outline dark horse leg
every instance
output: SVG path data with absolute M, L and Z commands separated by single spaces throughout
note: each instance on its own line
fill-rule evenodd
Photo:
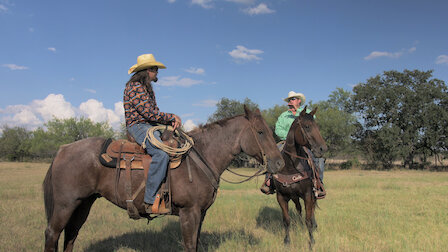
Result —
M 185 251 L 196 251 L 198 243 L 199 236 L 200 230 L 205 214 L 201 213 L 200 208 L 181 208 L 179 211 L 179 215 L 182 235 L 185 247 Z
M 313 232 L 317 227 L 314 215 L 316 203 L 316 200 L 311 189 L 305 194 L 304 203 L 305 201 L 306 218 L 305 220 L 306 224 L 309 234 L 310 239 L 309 244 L 311 250 L 315 242 L 313 235 Z
M 287 197 L 281 194 L 282 193 L 277 192 L 277 200 L 282 210 L 283 220 L 283 224 L 285 229 L 285 233 L 284 244 L 289 244 L 290 242 L 289 230 L 290 224 L 290 219 L 288 207 L 289 198 L 285 198 Z
M 48 225 L 45 231 L 45 251 L 48 252 L 58 251 L 58 241 L 61 233 L 64 229 L 69 221 L 73 213 L 78 206 L 82 202 L 78 201 L 74 201 L 76 202 L 71 202 L 66 204 L 61 207 L 61 205 L 55 205 L 54 208 L 53 214 L 48 221 Z
M 292 199 L 295 204 L 296 209 L 298 214 L 300 224 L 303 228 L 303 222 L 302 209 L 299 196 L 296 196 L 292 198 Z
M 81 204 L 77 207 L 69 221 L 64 230 L 65 231 L 64 244 L 64 251 L 69 252 L 73 251 L 74 243 L 78 235 L 80 229 L 85 222 L 89 214 L 91 207 L 97 198 L 94 194 L 88 198 L 83 200 Z

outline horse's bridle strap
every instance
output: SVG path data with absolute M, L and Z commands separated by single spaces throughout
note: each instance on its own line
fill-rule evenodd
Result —
M 263 161 L 262 165 L 264 166 L 264 169 L 267 165 L 267 159 L 266 154 L 258 138 L 254 128 L 252 124 L 253 123 L 249 121 L 249 126 L 247 127 L 250 127 L 251 131 L 252 132 L 258 146 L 260 150 L 262 157 Z

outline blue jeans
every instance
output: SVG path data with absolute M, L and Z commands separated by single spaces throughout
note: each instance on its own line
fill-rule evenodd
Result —
M 144 202 L 149 204 L 153 204 L 155 200 L 156 195 L 161 184 L 166 175 L 169 158 L 168 154 L 152 145 L 147 138 L 146 143 L 146 152 L 153 157 L 152 159 L 148 173 L 144 198 Z M 137 143 L 141 145 L 146 135 L 147 130 L 153 126 L 149 124 L 136 124 L 127 128 L 128 132 L 133 136 Z M 155 131 L 154 136 L 160 141 L 161 141 L 160 137 L 161 135 L 159 131 Z
M 315 158 L 313 152 L 312 154 L 312 158 L 315 164 L 319 170 L 320 179 L 323 184 L 323 177 L 325 161 L 325 158 Z

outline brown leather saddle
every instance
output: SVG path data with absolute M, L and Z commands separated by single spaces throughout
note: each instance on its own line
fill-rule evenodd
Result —
M 287 187 L 306 179 L 311 179 L 313 186 L 313 190 L 317 199 L 325 198 L 326 191 L 321 182 L 319 178 L 319 169 L 315 165 L 312 159 L 312 155 L 309 149 L 303 146 L 304 151 L 306 152 L 307 156 L 306 158 L 301 158 L 306 160 L 311 170 L 305 171 L 306 170 L 299 171 L 298 169 L 298 173 L 290 174 L 282 174 L 278 173 L 273 175 L 274 179 L 276 180 L 284 186 Z M 321 190 L 324 192 L 324 196 L 318 196 L 317 190 Z
M 147 176 L 150 165 L 152 159 L 141 146 L 130 138 L 131 141 L 123 139 L 113 140 L 109 138 L 103 144 L 99 158 L 102 165 L 106 167 L 115 168 L 117 171 L 115 186 L 116 198 L 118 203 L 118 184 L 121 170 L 125 169 L 125 180 L 126 202 L 127 211 L 131 219 L 138 219 L 142 217 L 139 213 L 134 203 L 134 201 L 139 194 L 143 192 L 146 184 Z M 154 202 L 152 212 L 156 214 L 160 213 L 171 214 L 171 197 L 169 169 L 168 170 L 168 174 L 156 197 L 156 201 Z M 144 170 L 145 178 L 135 192 L 132 191 L 132 170 Z M 178 147 L 178 142 L 168 139 L 163 141 L 167 145 L 174 147 Z M 180 159 L 175 162 L 170 162 L 169 167 L 172 168 L 176 168 L 180 163 Z M 166 137 L 161 138 L 166 139 Z

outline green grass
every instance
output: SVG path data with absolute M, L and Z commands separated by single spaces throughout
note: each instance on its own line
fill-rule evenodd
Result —
M 319 226 L 315 234 L 316 243 L 314 251 L 445 251 L 448 246 L 448 173 L 440 173 L 420 171 L 390 171 L 386 172 L 349 170 L 347 171 L 329 171 L 325 173 L 325 182 L 328 195 L 326 199 L 319 201 L 319 207 L 316 211 L 316 219 Z M 222 182 L 215 202 L 209 210 L 202 228 L 200 251 L 308 251 L 308 238 L 306 229 L 297 221 L 293 221 L 291 228 L 291 244 L 285 247 L 282 242 L 284 237 L 280 209 L 274 196 L 264 196 L 258 190 L 263 178 L 261 177 L 255 180 L 238 185 L 234 185 Z M 44 243 L 44 231 L 46 226 L 41 185 L 49 164 L 29 163 L 0 163 L 0 251 L 42 251 Z M 180 230 L 177 216 L 169 216 L 153 220 L 147 225 L 145 220 L 134 221 L 128 218 L 126 212 L 100 198 L 94 205 L 86 223 L 81 230 L 75 246 L 75 251 L 177 251 L 182 250 Z M 290 212 L 294 220 L 299 218 L 290 202 Z M 239 180 L 233 175 L 225 173 L 225 178 L 235 181 Z M 248 169 L 239 169 L 247 174 L 255 172 Z M 62 235 L 59 250 L 62 251 Z

